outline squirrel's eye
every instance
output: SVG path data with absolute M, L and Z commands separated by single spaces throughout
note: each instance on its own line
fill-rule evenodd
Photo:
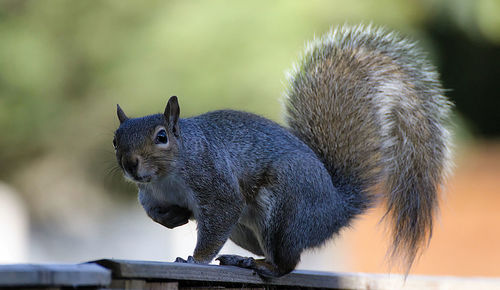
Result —
M 117 147 L 116 136 L 113 140 L 113 146 L 116 151 Z
M 159 131 L 156 136 L 155 141 L 156 144 L 166 144 L 168 140 L 166 131 L 163 129 Z

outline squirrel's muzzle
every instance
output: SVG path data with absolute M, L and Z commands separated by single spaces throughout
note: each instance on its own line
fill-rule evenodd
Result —
M 129 174 L 133 176 L 136 175 L 139 164 L 139 158 L 136 156 L 134 155 L 128 158 L 126 157 L 128 156 L 123 156 L 121 161 L 123 169 Z
M 147 182 L 151 181 L 152 175 L 145 167 L 142 158 L 138 155 L 133 154 L 131 155 L 121 157 L 121 165 L 124 172 L 125 177 L 135 182 Z
M 130 156 L 122 156 L 121 161 L 121 163 L 125 176 L 135 182 L 148 182 L 150 178 L 150 176 L 143 176 L 139 174 L 141 165 L 141 160 L 140 156 L 136 155 L 132 155 Z

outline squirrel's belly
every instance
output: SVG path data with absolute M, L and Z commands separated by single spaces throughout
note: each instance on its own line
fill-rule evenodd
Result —
M 270 215 L 274 206 L 274 202 L 272 200 L 269 196 L 269 192 L 266 188 L 261 188 L 258 193 L 255 199 L 251 202 L 247 203 L 242 213 L 238 222 L 251 230 L 259 237 L 270 218 Z

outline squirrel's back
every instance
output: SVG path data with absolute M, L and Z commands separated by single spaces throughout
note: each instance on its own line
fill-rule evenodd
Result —
M 433 216 L 437 208 L 437 191 L 450 165 L 450 135 L 446 127 L 451 104 L 445 98 L 434 67 L 428 63 L 425 56 L 413 43 L 398 35 L 368 26 L 343 26 L 308 44 L 304 53 L 289 75 L 286 96 L 287 122 L 294 134 L 311 147 L 314 152 L 321 158 L 338 189 L 355 187 L 360 200 L 370 199 L 375 185 L 381 185 L 387 202 L 387 215 L 392 226 L 393 240 L 392 255 L 403 257 L 409 269 L 421 246 L 425 245 L 432 232 Z
M 183 138 L 188 140 L 184 144 L 187 150 L 192 145 L 193 140 L 197 140 L 201 137 L 216 150 L 230 155 L 228 157 L 234 164 L 235 169 L 248 170 L 247 166 L 267 166 L 260 163 L 268 163 L 279 159 L 281 155 L 292 154 L 295 152 L 316 157 L 315 153 L 301 140 L 287 129 L 273 121 L 252 113 L 233 110 L 217 110 L 186 119 L 181 119 L 181 126 L 187 129 L 183 131 Z M 247 159 L 254 160 L 258 160 L 260 162 L 246 162 Z M 241 162 L 246 164 L 237 164 Z M 275 150 L 279 148 L 282 150 Z

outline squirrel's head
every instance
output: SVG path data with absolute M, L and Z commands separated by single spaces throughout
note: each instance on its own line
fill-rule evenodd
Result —
M 180 110 L 176 96 L 172 96 L 167 103 L 164 113 L 137 118 L 128 118 L 122 109 L 117 104 L 117 115 L 120 122 L 120 126 L 115 132 L 113 143 L 115 150 L 117 161 L 124 173 L 125 177 L 136 183 L 146 183 L 169 174 L 173 169 L 180 144 L 180 131 L 178 122 L 179 118 Z

